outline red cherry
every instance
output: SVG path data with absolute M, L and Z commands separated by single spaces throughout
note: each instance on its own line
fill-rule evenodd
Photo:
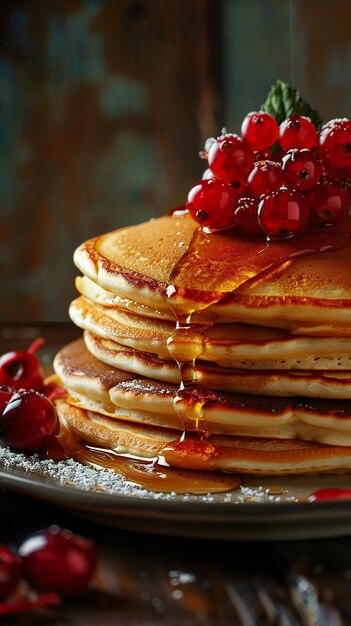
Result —
M 0 387 L 0 414 L 2 413 L 6 406 L 8 402 L 11 398 L 14 392 L 15 391 L 11 388 L 4 385 L 3 385 L 1 386 Z
M 293 190 L 288 190 L 285 186 L 267 195 L 262 197 L 258 209 L 258 220 L 262 229 L 270 240 L 275 239 L 288 238 L 302 233 L 307 225 L 309 216 L 309 207 L 303 195 L 297 191 Z
M 332 120 L 322 127 L 319 137 L 319 142 L 318 149 L 322 157 L 331 167 L 340 168 L 347 168 L 351 167 L 351 121 L 346 119 L 341 120 Z
M 9 352 L 0 356 L 0 385 L 4 385 L 18 389 L 34 389 L 42 391 L 44 374 L 41 366 L 35 355 L 36 350 L 42 345 L 43 340 L 39 339 L 33 342 L 27 350 L 18 350 Z
M 309 118 L 297 115 L 292 115 L 281 123 L 279 129 L 279 142 L 283 149 L 287 151 L 294 148 L 301 149 L 305 148 L 310 149 L 315 145 L 317 137 L 317 132 L 315 127 Z
M 234 134 L 228 134 L 218 138 L 211 146 L 208 153 L 208 163 L 210 168 L 215 175 L 223 181 L 233 183 L 238 183 L 241 187 L 241 181 L 246 178 L 248 173 L 252 168 L 254 161 L 254 155 L 249 143 L 244 139 Z
M 258 220 L 257 213 L 259 201 L 257 198 L 249 197 L 241 197 L 238 202 L 234 211 L 235 224 L 241 232 L 252 235 L 257 234 L 262 232 Z
M 317 184 L 322 174 L 322 169 L 319 160 L 315 154 L 309 150 L 305 149 L 300 150 L 296 149 L 293 149 L 288 151 L 282 160 L 282 167 L 286 181 L 294 188 L 300 191 L 303 191 L 314 188 Z
M 19 553 L 23 560 L 25 576 L 34 588 L 40 591 L 53 591 L 65 596 L 75 595 L 85 588 L 93 576 L 97 562 L 97 558 L 93 541 L 74 534 L 70 531 L 56 527 L 49 527 L 27 538 L 19 548 Z
M 13 552 L 10 548 L 3 544 L 0 544 L 0 597 L 4 598 L 12 594 L 17 587 L 22 574 L 22 561 L 20 557 Z
M 241 128 L 242 137 L 244 137 L 250 144 L 253 150 L 259 151 L 270 147 L 278 140 L 279 128 L 277 122 L 271 115 L 262 111 L 257 112 L 250 112 L 244 119 Z
M 350 190 L 342 189 L 337 184 L 328 183 L 319 185 L 314 189 L 305 193 L 305 197 L 308 203 L 310 211 L 310 223 L 320 226 L 334 226 L 342 222 L 348 217 L 350 210 Z
M 331 488 L 323 488 L 316 491 L 309 495 L 308 500 L 310 502 L 322 501 L 339 500 L 351 499 L 351 489 Z
M 273 161 L 267 160 L 264 160 L 256 162 L 247 179 L 247 187 L 249 192 L 259 198 L 262 194 L 266 194 L 284 185 L 284 178 L 282 170 L 279 164 Z
M 58 420 L 54 406 L 45 396 L 34 390 L 19 390 L 12 395 L 0 417 L 0 435 L 6 444 L 10 447 L 16 450 L 26 452 L 38 452 L 43 450 L 48 439 L 51 435 L 55 433 L 58 427 Z
M 192 187 L 188 195 L 187 207 L 194 220 L 204 227 L 212 231 L 218 230 L 230 227 L 234 224 L 233 210 L 238 196 L 237 192 L 231 184 L 214 179 L 200 181 Z

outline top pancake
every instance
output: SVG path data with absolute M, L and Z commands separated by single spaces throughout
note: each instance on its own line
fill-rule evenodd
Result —
M 262 237 L 245 237 L 232 230 L 205 235 L 188 214 L 160 218 L 138 225 L 111 232 L 83 243 L 75 252 L 74 261 L 83 274 L 108 293 L 115 294 L 127 304 L 128 300 L 155 310 L 155 317 L 169 318 L 170 305 L 180 315 L 194 312 L 193 321 L 240 321 L 286 328 L 293 332 L 309 334 L 351 336 L 351 253 L 349 239 L 351 231 L 351 217 L 339 227 L 314 229 L 299 238 L 267 244 Z M 104 299 L 104 293 L 100 292 L 98 296 Z M 146 309 L 146 315 L 150 317 L 150 311 Z

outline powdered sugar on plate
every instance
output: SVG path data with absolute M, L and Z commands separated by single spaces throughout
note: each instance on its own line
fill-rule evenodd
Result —
M 0 471 L 6 474 L 14 474 L 20 477 L 40 481 L 73 489 L 94 492 L 97 496 L 101 493 L 113 494 L 135 498 L 148 498 L 154 500 L 174 500 L 186 502 L 205 502 L 210 504 L 214 502 L 220 502 L 229 504 L 292 501 L 297 500 L 290 493 L 277 489 L 275 494 L 270 493 L 271 490 L 259 485 L 242 486 L 233 492 L 218 494 L 209 494 L 200 495 L 157 492 L 153 492 L 126 481 L 121 475 L 110 469 L 99 469 L 79 463 L 71 458 L 59 461 L 41 459 L 36 455 L 27 455 L 12 451 L 4 445 L 0 445 Z

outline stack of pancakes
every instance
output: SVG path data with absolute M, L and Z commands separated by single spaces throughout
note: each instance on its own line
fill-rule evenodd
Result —
M 330 229 L 316 228 L 299 238 L 269 244 L 261 237 L 245 237 L 232 230 L 206 235 L 186 213 L 175 214 L 93 238 L 76 249 L 74 261 L 82 274 L 75 282 L 80 295 L 70 306 L 72 322 L 84 330 L 83 338 L 63 348 L 55 358 L 54 369 L 68 395 L 57 403 L 60 420 L 76 431 L 82 440 L 114 451 L 143 458 L 164 458 L 171 466 L 245 473 L 290 474 L 351 470 L 351 220 Z

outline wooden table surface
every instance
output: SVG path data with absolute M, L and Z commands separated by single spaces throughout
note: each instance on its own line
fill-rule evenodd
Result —
M 57 524 L 94 539 L 97 547 L 99 566 L 89 589 L 72 599 L 63 601 L 60 606 L 4 618 L 0 623 L 58 626 L 82 626 L 88 624 L 99 626 L 189 626 L 194 625 L 211 626 L 351 626 L 351 537 L 302 541 L 257 542 L 217 541 L 177 538 L 124 531 L 85 521 L 56 506 L 32 499 L 0 488 L 0 541 L 17 545 L 30 533 L 53 524 Z M 13 326 L 9 324 L 0 326 L 0 354 L 10 349 L 26 346 L 38 335 L 44 336 L 48 344 L 54 349 L 79 335 L 80 331 L 69 325 Z

